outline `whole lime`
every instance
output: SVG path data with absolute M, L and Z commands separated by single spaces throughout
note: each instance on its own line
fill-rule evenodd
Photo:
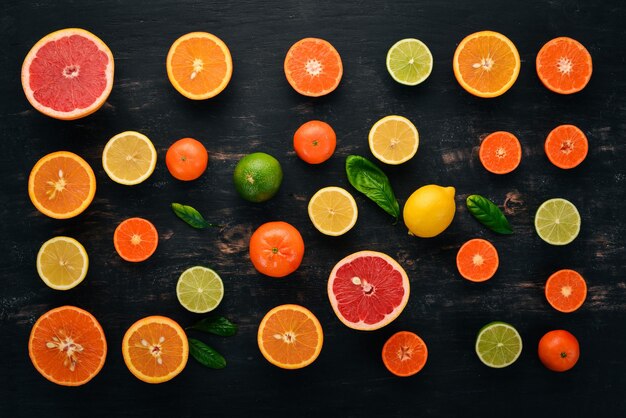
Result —
M 268 200 L 276 194 L 280 187 L 283 178 L 283 174 L 281 166 L 277 159 L 268 154 L 260 152 L 256 152 L 242 157 L 235 168 L 233 176 L 235 187 L 240 196 L 246 200 L 253 202 L 263 202 Z

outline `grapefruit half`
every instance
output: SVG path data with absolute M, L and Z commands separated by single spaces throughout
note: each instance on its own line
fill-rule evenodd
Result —
M 58 119 L 71 120 L 84 117 L 96 111 L 105 103 L 112 89 L 114 70 L 114 61 L 112 53 L 105 43 L 93 34 L 85 30 L 76 28 L 67 28 L 48 34 L 34 45 L 25 58 L 22 68 L 21 80 L 26 97 L 33 107 L 45 115 Z
M 409 279 L 404 269 L 392 258 L 384 253 L 373 251 L 360 251 L 346 257 L 337 263 L 330 274 L 328 282 L 328 296 L 333 309 L 340 320 L 347 326 L 354 329 L 368 331 L 379 329 L 390 323 L 400 315 L 407 303 L 410 291 Z

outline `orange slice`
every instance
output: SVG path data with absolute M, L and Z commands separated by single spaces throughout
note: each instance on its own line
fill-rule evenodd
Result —
M 416 334 L 408 331 L 400 331 L 390 337 L 383 346 L 382 353 L 383 362 L 386 368 L 396 376 L 405 377 L 411 376 L 419 372 L 423 368 L 426 363 L 428 355 L 427 347 L 423 340 Z
M 94 172 L 87 162 L 77 155 L 66 151 L 58 151 L 45 156 L 36 163 L 29 176 L 28 191 L 31 201 L 40 212 L 52 218 L 61 219 L 71 218 L 80 214 L 89 206 L 95 196 L 96 182 Z
M 127 219 L 118 225 L 114 233 L 114 245 L 116 250 L 122 259 L 131 262 L 139 262 L 147 260 L 156 250 L 158 243 L 158 232 L 152 223 L 145 219 L 136 217 Z
M 262 355 L 271 363 L 281 368 L 288 369 L 298 369 L 309 365 L 317 358 L 321 351 L 323 343 L 323 331 L 317 318 L 307 309 L 298 305 L 288 304 L 275 307 L 266 314 L 259 326 L 257 340 Z
M 515 45 L 506 37 L 499 33 L 491 31 L 480 31 L 472 34 L 463 39 L 456 49 L 453 60 L 453 68 L 456 79 L 465 90 L 478 97 L 491 98 L 499 96 L 506 92 L 516 82 L 520 69 L 520 57 Z
M 168 78 L 175 89 L 184 96 L 193 100 L 204 100 L 214 97 L 225 89 L 231 79 L 233 68 L 232 59 L 229 49 L 223 41 L 214 35 L 206 32 L 193 32 L 182 36 L 173 43 L 167 56 L 166 63 Z
M 341 80 L 343 72 L 343 67 L 340 55 L 334 47 L 326 40 L 315 38 L 304 38 L 293 45 L 287 53 L 284 63 L 284 71 L 289 84 L 299 93 L 306 96 L 317 97 L 328 94 L 335 90 Z
M 506 174 L 511 172 L 517 168 L 521 161 L 522 155 L 521 145 L 516 136 L 511 133 L 504 131 L 498 131 L 488 135 L 481 143 L 479 151 L 479 158 L 485 169 L 494 174 Z
M 560 125 L 551 131 L 547 137 L 544 146 L 545 153 L 552 164 L 562 169 L 571 169 L 576 167 L 583 162 L 587 155 L 589 146 L 587 138 L 583 131 L 573 125 Z
M 72 306 L 64 306 L 48 311 L 38 319 L 32 329 L 28 345 L 30 359 L 38 372 L 51 382 L 65 386 L 77 386 L 85 384 L 98 374 L 104 364 L 107 352 L 107 346 L 103 329 L 96 319 L 88 311 Z
M 539 52 L 536 58 L 536 69 L 538 76 L 543 84 L 551 91 L 562 94 L 570 94 L 575 93 L 583 89 L 589 82 L 592 74 L 593 68 L 591 55 L 584 46 L 574 39 L 566 37 L 560 37 L 551 40 L 544 45 Z
M 470 281 L 477 282 L 482 282 L 491 278 L 497 271 L 499 264 L 499 257 L 496 248 L 489 241 L 482 239 L 472 239 L 462 245 L 457 254 L 456 262 L 458 270 L 462 277 Z
M 551 306 L 560 312 L 571 313 L 581 307 L 585 300 L 587 295 L 587 287 L 586 282 L 582 276 L 576 271 L 568 269 L 564 269 L 556 272 L 550 276 L 546 283 L 545 290 L 545 296 Z
M 139 379 L 148 383 L 161 383 L 171 380 L 183 370 L 188 360 L 189 348 L 187 336 L 178 323 L 169 318 L 161 316 L 150 316 L 137 321 L 128 329 L 123 338 L 122 345 L 122 352 L 125 363 L 131 373 Z

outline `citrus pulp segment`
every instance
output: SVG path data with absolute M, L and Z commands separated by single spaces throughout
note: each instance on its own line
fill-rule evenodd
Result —
M 272 364 L 283 369 L 298 369 L 310 365 L 320 354 L 323 344 L 323 331 L 320 323 L 313 313 L 301 306 L 292 304 L 276 306 L 266 314 L 260 323 L 257 336 L 258 345 L 262 355 Z
M 575 311 L 583 305 L 587 295 L 587 287 L 585 279 L 576 271 L 569 269 L 564 269 L 556 272 L 550 276 L 546 283 L 545 290 L 545 295 L 547 300 L 552 307 L 561 312 L 570 313 Z
M 480 360 L 486 365 L 493 368 L 502 368 L 513 364 L 522 352 L 522 340 L 517 330 L 512 326 L 503 322 L 493 322 L 486 325 L 480 330 L 476 339 L 475 350 Z
M 360 251 L 346 257 L 337 263 L 330 274 L 327 288 L 329 299 L 335 313 L 341 322 L 353 329 L 369 331 L 379 329 L 390 323 L 398 317 L 408 302 L 410 287 L 409 279 L 404 269 L 392 258 L 384 253 L 373 251 Z
M 109 177 L 115 182 L 126 185 L 135 185 L 140 183 L 147 179 L 153 172 L 155 168 L 157 160 L 157 152 L 152 142 L 144 135 L 138 132 L 132 131 L 127 131 L 116 135 L 110 139 L 103 150 L 102 159 L 103 168 Z
M 115 248 L 120 257 L 125 260 L 131 262 L 139 262 L 144 261 L 150 257 L 156 250 L 158 243 L 158 233 L 153 224 L 145 219 L 136 217 L 127 219 L 118 225 L 114 233 L 113 239 Z
M 308 205 L 308 213 L 311 220 L 316 229 L 326 235 L 335 236 L 343 235 L 351 229 L 356 223 L 358 216 L 358 209 L 355 201 L 351 194 L 343 188 L 337 187 L 326 187 L 316 192 L 311 198 Z
M 571 169 L 576 167 L 583 162 L 587 155 L 589 146 L 587 138 L 583 131 L 574 125 L 560 125 L 552 130 L 547 137 L 544 146 L 545 153 L 552 164 L 562 169 Z
M 22 65 L 21 80 L 26 97 L 32 106 L 43 114 L 57 119 L 70 120 L 85 117 L 99 109 L 106 101 L 112 89 L 114 73 L 114 61 L 112 53 L 105 43 L 92 33 L 78 28 L 67 28 L 48 34 L 34 45 L 27 55 Z
M 521 145 L 516 136 L 511 133 L 504 131 L 498 131 L 488 135 L 480 144 L 479 153 L 479 159 L 486 170 L 495 174 L 506 174 L 512 172 L 519 166 L 522 156 L 522 150 Z
M 402 84 L 412 86 L 418 85 L 427 79 L 431 73 L 433 65 L 433 58 L 431 53 L 427 46 L 420 40 L 412 38 L 407 38 L 396 42 L 388 51 L 386 59 L 387 70 L 394 80 Z
M 590 54 L 586 48 L 579 42 L 569 37 L 559 37 L 547 42 L 540 50 L 536 58 L 536 69 L 538 76 L 545 87 L 554 92 L 562 94 L 572 94 L 580 91 L 589 83 L 593 69 L 592 59 Z
M 561 198 L 556 198 L 545 201 L 539 208 L 536 213 L 534 222 L 536 231 L 540 238 L 546 242 L 553 245 L 565 245 L 571 243 L 579 234 L 581 223 L 581 217 L 576 207 L 570 202 Z
M 390 337 L 383 346 L 382 353 L 383 362 L 386 368 L 392 373 L 397 376 L 404 377 L 412 376 L 422 370 L 426 363 L 428 355 L 428 350 L 424 341 L 417 334 L 407 331 L 400 331 Z
M 384 163 L 394 165 L 401 164 L 409 160 L 416 154 L 419 144 L 419 135 L 417 130 L 411 121 L 404 117 L 396 115 L 391 115 L 381 119 L 374 124 L 370 130 L 368 137 L 369 146 L 372 153 L 377 159 Z
M 471 239 L 463 244 L 457 253 L 456 262 L 459 273 L 466 279 L 475 282 L 482 282 L 488 280 L 493 277 L 497 270 L 499 265 L 499 258 L 497 250 L 489 241 L 482 239 Z
M 184 271 L 179 278 L 176 288 L 176 293 L 179 301 L 183 307 L 192 312 L 199 313 L 206 313 L 215 309 L 221 301 L 224 295 L 224 288 L 223 283 L 219 275 L 211 269 L 200 266 L 195 266 Z
M 315 38 L 304 38 L 292 45 L 286 55 L 284 63 L 284 71 L 288 82 L 297 92 L 305 96 L 316 97 L 328 94 L 335 90 L 341 80 L 343 72 L 343 67 L 340 55 L 334 47 L 326 40 Z
M 41 247 L 37 256 L 37 270 L 40 277 L 49 287 L 59 290 L 68 290 L 78 285 L 85 277 L 88 271 L 89 261 L 87 253 L 83 245 L 73 238 L 63 236 L 59 236 L 46 241 Z

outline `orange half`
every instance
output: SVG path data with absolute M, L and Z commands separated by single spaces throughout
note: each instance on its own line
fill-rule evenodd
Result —
M 168 78 L 175 89 L 184 96 L 193 100 L 204 100 L 214 97 L 225 89 L 231 78 L 233 69 L 232 58 L 229 50 L 225 43 L 215 35 L 204 32 L 193 32 L 182 36 L 175 41 L 171 47 L 167 56 L 166 63 Z
M 551 40 L 544 45 L 539 52 L 536 58 L 536 69 L 538 76 L 543 84 L 551 91 L 562 94 L 570 94 L 575 93 L 583 89 L 589 82 L 592 74 L 593 68 L 591 55 L 583 45 L 574 39 L 566 37 L 560 37 Z
M 158 233 L 154 225 L 146 219 L 136 217 L 127 219 L 118 225 L 114 233 L 114 247 L 122 259 L 131 262 L 139 262 L 147 260 L 156 250 L 158 243 Z
M 315 38 L 304 38 L 293 45 L 287 53 L 284 63 L 284 71 L 289 84 L 299 93 L 306 96 L 317 97 L 328 94 L 335 90 L 342 78 L 343 68 L 341 58 L 337 50 L 326 40 Z

